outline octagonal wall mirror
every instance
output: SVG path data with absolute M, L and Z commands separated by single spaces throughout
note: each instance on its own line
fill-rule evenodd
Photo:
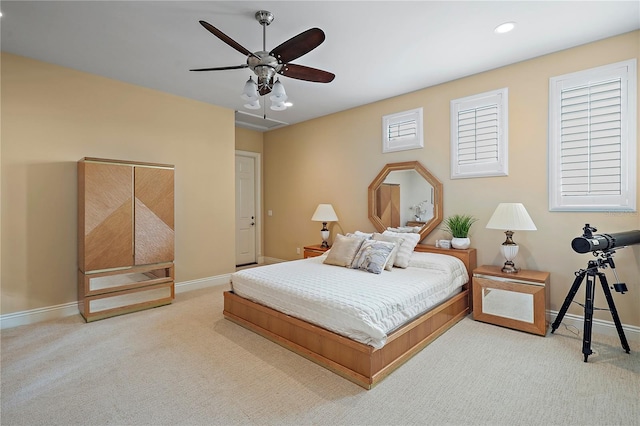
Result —
M 443 187 L 441 182 L 436 178 L 418 161 L 387 164 L 370 184 L 368 190 L 368 204 L 369 218 L 379 233 L 390 227 L 420 226 L 419 234 L 422 240 L 441 223 L 443 216 Z

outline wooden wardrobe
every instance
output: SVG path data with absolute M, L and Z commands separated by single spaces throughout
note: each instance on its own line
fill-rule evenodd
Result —
M 87 322 L 171 303 L 174 297 L 174 165 L 169 165 L 83 157 L 78 163 L 78 299 L 80 312 Z
M 400 185 L 396 184 L 387 184 L 383 183 L 377 190 L 376 198 L 377 202 L 376 210 L 381 221 L 385 227 L 396 227 L 400 226 Z

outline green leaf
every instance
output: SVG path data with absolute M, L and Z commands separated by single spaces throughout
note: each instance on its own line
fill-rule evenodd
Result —
M 465 215 L 456 214 L 448 217 L 443 221 L 444 225 L 442 229 L 451 234 L 455 238 L 467 238 L 471 226 L 478 220 L 470 215 Z

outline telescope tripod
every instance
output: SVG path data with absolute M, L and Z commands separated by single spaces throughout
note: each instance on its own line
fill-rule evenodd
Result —
M 629 354 L 630 348 L 623 330 L 609 287 L 605 274 L 598 271 L 598 268 L 605 268 L 608 263 L 614 270 L 615 266 L 610 253 L 603 254 L 607 259 L 589 260 L 587 269 L 582 269 L 576 272 L 576 277 L 572 286 L 556 319 L 552 325 L 551 334 L 558 328 L 568 308 L 585 277 L 587 282 L 586 287 L 584 310 L 584 327 L 582 352 L 584 356 L 584 362 L 587 362 L 588 356 L 592 354 L 591 347 L 592 320 L 594 308 L 593 304 L 595 293 L 595 285 L 596 277 L 599 279 L 619 336 L 623 349 Z

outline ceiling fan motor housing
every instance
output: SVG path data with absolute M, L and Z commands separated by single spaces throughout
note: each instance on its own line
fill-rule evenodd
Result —
M 249 56 L 247 59 L 247 64 L 252 71 L 258 76 L 258 85 L 261 87 L 267 87 L 271 88 L 273 84 L 273 76 L 281 70 L 283 65 L 274 57 L 265 51 L 255 52 L 255 56 Z

